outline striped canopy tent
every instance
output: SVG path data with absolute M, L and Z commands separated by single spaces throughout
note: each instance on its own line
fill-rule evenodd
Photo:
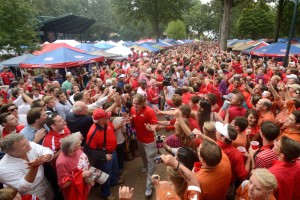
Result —
M 102 50 L 96 50 L 98 51 L 89 52 L 89 54 L 97 56 L 102 56 L 107 59 L 111 59 L 121 57 L 121 53 L 120 55 L 106 52 Z
M 128 47 L 131 48 L 129 49 L 134 48 L 135 51 L 148 51 L 148 49 L 141 46 L 139 46 L 135 45 L 135 46 Z
M 248 54 L 249 56 L 250 52 L 265 46 L 268 46 L 269 44 L 263 41 L 259 41 L 261 42 L 257 43 L 246 49 L 242 50 L 242 53 L 247 54 Z
M 235 51 L 241 51 L 249 48 L 258 43 L 260 42 L 256 41 L 250 41 L 248 42 L 247 42 L 243 44 L 233 48 L 232 50 Z

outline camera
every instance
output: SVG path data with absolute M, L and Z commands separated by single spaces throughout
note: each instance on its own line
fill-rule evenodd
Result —
M 163 162 L 160 156 L 161 155 L 157 155 L 154 159 L 155 164 L 158 164 Z
M 157 135 L 156 138 L 156 143 L 163 143 L 164 142 L 163 138 L 159 135 Z

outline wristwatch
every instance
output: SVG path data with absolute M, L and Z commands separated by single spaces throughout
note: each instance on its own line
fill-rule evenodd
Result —
M 189 136 L 188 134 L 188 138 L 191 140 L 195 138 L 197 136 L 193 133 L 192 132 Z

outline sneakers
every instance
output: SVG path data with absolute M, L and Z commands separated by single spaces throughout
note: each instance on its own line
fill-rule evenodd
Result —
M 111 194 L 110 196 L 106 197 L 106 200 L 117 200 L 114 195 Z
M 150 189 L 146 189 L 145 194 L 146 197 L 150 197 L 152 194 L 152 188 L 148 188 Z
M 147 171 L 147 166 L 144 166 L 141 168 L 141 172 L 144 173 Z

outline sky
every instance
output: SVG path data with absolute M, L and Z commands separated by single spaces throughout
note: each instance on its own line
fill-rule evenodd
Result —
M 204 4 L 211 1 L 212 0 L 199 0 Z

